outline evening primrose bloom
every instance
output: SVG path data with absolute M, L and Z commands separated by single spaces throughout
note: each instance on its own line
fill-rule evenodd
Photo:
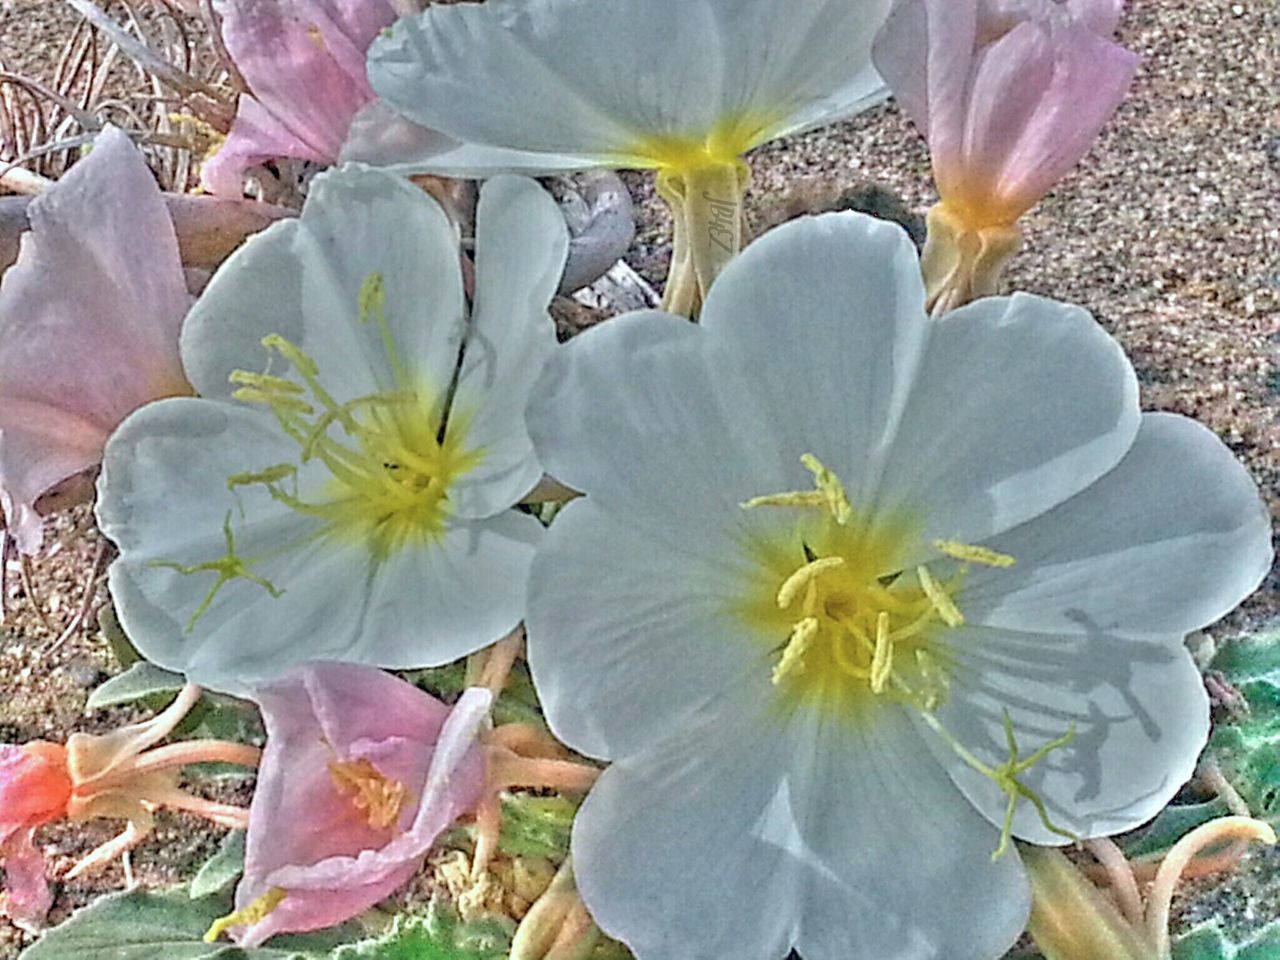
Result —
M 675 215 L 675 245 L 666 303 L 680 313 L 693 311 L 718 272 L 738 250 L 742 240 L 742 201 L 749 174 L 743 155 L 766 141 L 851 116 L 881 99 L 883 85 L 870 63 L 871 42 L 891 3 L 885 0 L 646 0 L 491 0 L 483 4 L 439 5 L 397 23 L 369 48 L 369 79 L 382 102 L 410 120 L 459 142 L 426 144 L 422 156 L 404 164 L 409 169 L 449 176 L 483 176 L 500 171 L 545 174 L 596 167 L 652 169 L 658 173 L 658 190 Z
M 924 265 L 931 307 L 943 300 L 944 310 L 995 292 L 1001 270 L 1022 244 L 1016 222 L 1082 159 L 1129 89 L 1140 58 L 1112 41 L 1124 0 L 899 0 L 874 43 L 874 62 L 901 106 L 929 142 L 940 201 L 930 213 Z
M 277 224 L 248 242 L 215 276 L 183 327 L 182 359 L 201 397 L 156 404 L 126 421 L 108 446 L 100 485 L 99 522 L 121 550 L 109 580 L 123 627 L 147 658 L 213 687 L 233 691 L 276 678 L 298 663 L 320 659 L 403 667 L 448 663 L 509 633 L 524 615 L 526 570 L 543 529 L 536 519 L 512 508 L 543 476 L 522 419 L 528 393 L 555 341 L 547 309 L 564 267 L 567 228 L 553 200 L 531 180 L 498 177 L 483 188 L 477 215 L 476 290 L 470 310 L 464 297 L 457 230 L 434 200 L 398 176 L 353 166 L 317 176 L 300 219 Z
M 339 924 L 367 910 L 405 884 L 417 872 L 438 835 L 479 801 L 485 784 L 484 760 L 477 738 L 488 722 L 492 695 L 485 689 L 468 689 L 453 709 L 395 676 L 372 668 L 346 664 L 310 664 L 253 693 L 263 712 L 268 741 L 249 817 L 245 871 L 236 893 L 236 911 L 212 926 L 205 939 L 214 940 L 226 929 L 241 945 L 253 948 L 278 933 L 308 931 Z
M 19 257 L 0 283 L 0 506 L 11 535 L 22 553 L 35 553 L 43 541 L 43 525 L 36 508 L 40 497 L 63 481 L 98 465 L 109 434 L 129 413 L 152 400 L 191 392 L 178 357 L 178 332 L 191 300 L 186 288 L 175 230 L 159 189 L 142 155 L 123 132 L 109 126 L 95 139 L 91 152 L 27 208 L 31 229 L 22 237 Z
M 239 98 L 236 116 L 226 141 L 201 168 L 202 183 L 212 194 L 241 197 L 245 170 L 268 160 L 287 157 L 328 165 L 336 161 L 356 113 L 374 98 L 365 73 L 365 53 L 374 36 L 396 19 L 397 11 L 391 0 L 216 0 L 225 47 L 250 89 Z
M 1156 814 L 1192 772 L 1208 730 L 1208 700 L 1181 638 L 1225 613 L 1260 583 L 1272 560 L 1267 516 L 1253 483 L 1217 437 L 1186 418 L 1139 412 L 1135 374 L 1118 346 L 1083 310 L 1036 297 L 990 298 L 930 322 L 913 246 L 900 229 L 854 213 L 789 223 L 757 240 L 716 282 L 697 326 L 657 312 L 624 316 L 572 340 L 549 365 L 529 411 L 536 447 L 550 475 L 585 494 L 559 514 L 530 572 L 529 658 L 552 731 L 576 751 L 612 761 L 576 817 L 572 848 L 579 890 L 599 925 L 647 960 L 680 955 L 708 960 L 782 956 L 793 947 L 808 960 L 856 957 L 987 960 L 1009 947 L 1027 922 L 1030 889 L 1011 837 L 1049 846 L 1128 829 Z

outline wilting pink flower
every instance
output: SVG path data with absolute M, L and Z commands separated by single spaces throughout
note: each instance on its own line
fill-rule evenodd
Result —
M 900 104 L 929 141 L 938 190 L 944 205 L 971 229 L 1010 225 L 1031 207 L 1087 153 L 1095 137 L 1123 99 L 1138 65 L 1138 57 L 1112 41 L 1124 0 L 900 0 L 876 39 L 873 61 Z
M 241 945 L 255 946 L 279 933 L 308 931 L 340 923 L 368 909 L 407 882 L 420 867 L 438 834 L 478 803 L 485 784 L 485 758 L 476 740 L 487 721 L 492 697 L 488 690 L 473 687 L 451 708 L 408 683 L 371 667 L 317 662 L 257 691 L 268 737 L 250 814 L 245 873 L 236 893 L 236 912 L 214 924 L 206 938 L 213 939 L 227 928 Z
M 190 811 L 228 828 L 245 827 L 248 818 L 244 809 L 208 801 L 178 787 L 183 765 L 216 761 L 256 766 L 259 750 L 242 744 L 213 740 L 193 740 L 157 747 L 200 699 L 200 688 L 188 684 L 170 706 L 150 720 L 121 727 L 99 735 L 73 733 L 65 746 L 37 740 L 20 746 L 0 744 L 0 864 L 4 869 L 6 894 L 2 911 L 28 930 L 40 928 L 52 902 L 43 855 L 33 842 L 36 829 L 61 818 L 76 823 L 98 818 L 124 819 L 128 824 L 121 834 L 89 853 L 66 875 L 70 878 L 98 869 L 143 840 L 153 827 L 155 810 L 161 807 Z
M 5 879 L 4 913 L 20 926 L 34 930 L 41 926 L 53 899 L 46 879 L 44 856 L 34 843 L 34 833 L 39 826 L 64 817 L 72 786 L 67 770 L 65 748 L 58 744 L 37 741 L 20 746 L 0 745 L 0 862 L 3 866 Z
M 189 303 L 175 232 L 159 189 L 142 157 L 124 133 L 110 127 L 97 137 L 90 154 L 27 208 L 31 229 L 22 238 L 19 257 L 0 283 L 0 507 L 21 551 L 29 553 L 39 549 L 43 528 L 34 508 L 37 498 L 63 480 L 98 464 L 107 435 L 132 411 L 153 399 L 190 392 L 179 358 L 178 333 Z
M 396 11 L 391 0 L 216 0 L 225 46 L 250 89 L 241 99 L 227 143 L 202 168 L 202 183 L 214 195 L 242 196 L 244 170 L 268 160 L 287 156 L 329 165 L 337 159 L 356 112 L 375 97 L 365 75 L 365 53 L 377 33 L 396 19 Z

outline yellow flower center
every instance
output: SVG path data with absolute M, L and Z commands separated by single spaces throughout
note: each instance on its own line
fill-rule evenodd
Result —
M 1008 850 L 1017 802 L 1030 801 L 1048 830 L 1067 837 L 1073 836 L 1052 823 L 1041 798 L 1020 778 L 1052 751 L 1068 746 L 1074 738 L 1074 725 L 1023 759 L 1007 711 L 1003 721 L 1009 757 L 997 765 L 984 763 L 950 733 L 936 715 L 948 695 L 956 664 L 948 634 L 966 622 L 957 601 L 969 565 L 1008 569 L 1016 559 L 986 547 L 945 540 L 935 540 L 931 546 L 947 559 L 948 576 L 941 576 L 924 564 L 907 569 L 898 561 L 910 544 L 910 525 L 879 525 L 876 531 L 860 521 L 839 477 L 808 453 L 801 460 L 814 479 L 814 489 L 759 496 L 743 504 L 743 508 L 789 508 L 802 510 L 798 527 L 802 556 L 797 557 L 792 536 L 781 542 L 754 545 L 767 575 L 758 584 L 771 584 L 767 597 L 753 596 L 741 610 L 754 627 L 776 628 L 786 639 L 778 646 L 771 677 L 781 707 L 814 706 L 831 714 L 863 721 L 876 703 L 895 703 L 915 710 L 929 728 L 970 768 L 994 782 L 1008 798 L 995 860 Z
M 442 536 L 450 513 L 449 490 L 458 478 L 479 464 L 483 452 L 465 449 L 466 421 L 462 415 L 445 413 L 445 391 L 414 383 L 402 364 L 385 318 L 385 291 L 380 273 L 368 276 L 359 295 L 359 323 L 377 322 L 396 388 L 339 402 L 323 387 L 319 365 L 296 345 L 276 334 L 264 338 L 263 345 L 289 362 L 301 382 L 271 374 L 237 370 L 231 376 L 237 399 L 264 404 L 271 410 L 284 432 L 300 446 L 299 462 L 231 476 L 229 487 L 264 484 L 274 498 L 298 512 L 324 520 L 327 531 L 367 540 L 376 556 L 383 556 L 408 542 L 430 542 Z M 312 461 L 322 462 L 333 478 L 316 500 L 304 500 L 295 489 L 299 467 Z
M 391 780 L 381 773 L 369 760 L 363 758 L 353 761 L 336 761 L 329 764 L 328 769 L 336 788 L 342 793 L 350 796 L 352 804 L 367 820 L 371 827 L 382 829 L 393 828 L 399 820 L 401 812 L 408 796 L 407 788 L 402 782 Z

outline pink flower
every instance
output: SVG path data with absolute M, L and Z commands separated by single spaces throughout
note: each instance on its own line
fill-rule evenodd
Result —
M 33 553 L 42 542 L 42 525 L 34 507 L 38 497 L 60 482 L 99 463 L 106 438 L 129 413 L 153 399 L 190 392 L 179 358 L 178 333 L 189 303 L 174 229 L 160 192 L 143 158 L 123 132 L 108 127 L 99 135 L 90 154 L 27 208 L 31 229 L 23 235 L 18 261 L 5 273 L 0 290 L 0 507 L 21 551 Z
M 1126 94 L 1140 60 L 1112 40 L 1124 0 L 900 0 L 874 43 L 874 63 L 902 106 L 929 141 L 938 190 L 944 205 L 971 229 L 1012 225 L 1082 158 Z
M 336 161 L 355 114 L 375 97 L 365 75 L 365 52 L 377 34 L 397 18 L 391 0 L 216 0 L 215 6 L 222 18 L 224 44 L 251 91 L 242 97 L 227 143 L 202 168 L 202 183 L 214 195 L 242 196 L 244 170 L 270 159 L 288 157 L 326 164 Z
M 227 928 L 243 946 L 256 946 L 278 933 L 309 931 L 340 923 L 368 909 L 407 882 L 420 867 L 438 834 L 478 803 L 485 786 L 486 762 L 477 738 L 487 721 L 492 694 L 481 688 L 469 689 L 452 709 L 408 683 L 371 667 L 318 662 L 258 691 L 268 737 L 250 814 L 245 873 L 236 893 L 236 912 L 213 925 L 205 939 L 213 940 Z
M 196 705 L 202 691 L 188 684 L 168 708 L 152 719 L 99 734 L 72 733 L 65 746 L 37 740 L 20 746 L 0 745 L 0 864 L 4 869 L 6 893 L 3 911 L 22 927 L 35 930 L 42 925 L 52 901 L 45 875 L 45 859 L 33 840 L 37 828 L 63 818 L 75 824 L 98 818 L 122 819 L 128 823 L 123 832 L 82 858 L 67 875 L 68 880 L 100 868 L 144 840 L 154 826 L 155 812 L 160 807 L 189 811 L 229 828 L 243 828 L 247 822 L 246 810 L 206 800 L 178 787 L 183 765 L 217 761 L 255 767 L 260 751 L 242 744 L 213 740 L 192 740 L 156 747 Z
M 41 927 L 53 899 L 46 879 L 44 856 L 34 843 L 34 833 L 39 826 L 64 817 L 73 786 L 67 770 L 66 749 L 58 744 L 37 741 L 20 746 L 0 745 L 0 861 L 3 865 L 5 881 L 4 913 L 25 929 L 34 930 Z

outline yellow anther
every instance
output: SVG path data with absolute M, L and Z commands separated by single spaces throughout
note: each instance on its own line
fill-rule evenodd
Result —
M 243 926 L 252 926 L 259 923 L 272 913 L 287 896 L 286 891 L 278 887 L 273 887 L 245 907 L 214 921 L 202 937 L 206 943 L 213 943 L 229 928 Z
M 189 575 L 201 572 L 213 572 L 217 574 L 217 579 L 205 596 L 186 625 L 186 631 L 191 632 L 198 621 L 208 609 L 222 587 L 234 579 L 245 579 L 263 588 L 274 598 L 279 598 L 283 592 L 264 578 L 250 571 L 244 560 L 237 555 L 231 523 L 232 511 L 227 511 L 223 527 L 226 549 L 226 554 L 218 560 L 192 565 L 184 565 L 169 561 L 153 561 L 152 566 L 172 569 L 183 575 Z
M 823 465 L 814 455 L 805 453 L 801 458 L 802 464 L 813 474 L 815 485 L 824 498 L 825 503 L 838 525 L 845 526 L 852 517 L 853 510 L 844 488 L 838 476 Z
M 272 333 L 262 338 L 261 342 L 263 346 L 269 350 L 274 350 L 287 359 L 291 363 L 301 376 L 309 379 L 318 376 L 319 372 L 318 364 L 300 348 L 279 334 Z
M 270 407 L 279 415 L 283 413 L 295 413 L 304 415 L 309 415 L 314 412 L 314 408 L 304 400 L 294 396 L 282 395 L 255 387 L 242 387 L 232 392 L 233 399 L 248 403 L 259 403 Z
M 816 559 L 799 568 L 784 581 L 777 594 L 777 604 L 780 609 L 788 609 L 803 590 L 825 573 L 845 566 L 845 559 L 837 556 Z
M 756 497 L 742 503 L 741 508 L 750 509 L 760 507 L 814 507 L 825 508 L 828 502 L 826 495 L 819 491 L 797 491 Z
M 781 659 L 772 672 L 772 683 L 776 685 L 789 675 L 803 673 L 805 668 L 804 659 L 820 629 L 820 624 L 816 617 L 808 617 L 797 622 L 794 626 L 788 643 L 783 652 Z
M 828 469 L 812 454 L 803 454 L 801 462 L 814 476 L 816 489 L 811 491 L 794 491 L 756 497 L 741 504 L 744 509 L 763 507 L 814 507 L 827 509 L 839 525 L 847 525 L 852 516 L 853 511 L 843 486 L 837 475 Z
M 1010 568 L 1017 562 L 1013 556 L 1001 553 L 982 546 L 966 544 L 954 541 L 934 540 L 934 547 L 947 556 L 969 563 L 998 568 Z
M 878 613 L 875 646 L 869 680 L 872 693 L 879 694 L 883 692 L 892 674 L 893 660 L 893 641 L 890 628 L 890 616 L 885 610 Z
M 947 626 L 954 628 L 964 625 L 964 618 L 944 588 L 935 580 L 926 567 L 922 565 L 917 567 L 916 571 L 921 587 L 932 604 L 940 617 Z
M 288 394 L 305 394 L 305 388 L 289 379 L 268 374 L 237 369 L 231 372 L 228 379 L 231 384 L 258 388 L 264 391 Z
M 407 796 L 407 789 L 403 783 L 391 780 L 381 773 L 369 760 L 362 758 L 357 760 L 329 763 L 328 768 L 332 779 L 339 792 L 350 794 L 353 805 L 365 815 L 370 826 L 382 829 L 395 827 Z

